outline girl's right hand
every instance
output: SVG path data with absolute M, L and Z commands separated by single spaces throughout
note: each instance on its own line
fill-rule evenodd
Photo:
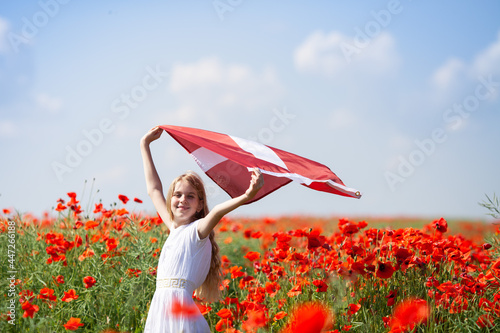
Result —
M 158 126 L 156 126 L 150 130 L 142 137 L 141 142 L 148 144 L 148 145 L 153 141 L 157 140 L 161 135 L 163 131 L 163 129 Z

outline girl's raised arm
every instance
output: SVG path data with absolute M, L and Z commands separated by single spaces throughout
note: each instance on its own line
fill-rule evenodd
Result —
M 242 205 L 244 203 L 253 198 L 262 187 L 264 183 L 263 176 L 258 168 L 254 168 L 249 187 L 243 195 L 231 199 L 223 203 L 217 205 L 202 219 L 198 223 L 198 232 L 201 239 L 207 237 L 217 224 L 221 220 L 223 216 Z
M 141 138 L 140 144 L 147 188 L 147 191 L 159 215 L 168 228 L 171 229 L 172 222 L 167 209 L 165 198 L 163 192 L 162 184 L 153 161 L 149 145 L 153 141 L 158 139 L 161 135 L 163 131 L 160 127 L 154 127 Z

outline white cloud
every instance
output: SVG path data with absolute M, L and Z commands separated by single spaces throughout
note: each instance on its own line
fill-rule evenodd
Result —
M 8 22 L 4 19 L 0 17 L 0 52 L 4 52 L 6 51 L 8 47 L 7 44 L 7 40 L 6 36 L 8 31 L 9 26 Z
M 176 112 L 177 120 L 189 121 L 195 118 L 199 120 L 213 118 L 214 115 L 220 115 L 236 109 L 241 110 L 263 107 L 267 109 L 275 106 L 274 104 L 282 95 L 284 90 L 273 69 L 268 68 L 259 73 L 252 70 L 249 66 L 242 64 L 225 64 L 215 57 L 201 59 L 196 63 L 180 64 L 173 65 L 171 79 L 167 89 L 178 98 L 179 106 Z
M 321 31 L 315 31 L 305 39 L 305 41 L 294 51 L 294 59 L 295 65 L 300 71 L 309 72 L 317 72 L 323 70 L 329 73 L 333 73 L 346 66 L 346 60 L 341 51 L 339 45 L 344 41 L 346 37 L 339 33 L 334 31 L 327 35 L 326 35 Z
M 58 98 L 52 97 L 46 94 L 42 93 L 35 95 L 35 99 L 37 106 L 51 113 L 57 113 L 60 109 L 62 106 L 62 100 Z
M 471 67 L 471 75 L 498 75 L 500 72 L 500 30 L 497 36 L 497 40 L 495 41 L 484 50 L 477 55 Z
M 445 89 L 456 82 L 459 75 L 463 73 L 466 69 L 465 64 L 460 60 L 456 58 L 451 58 L 442 66 L 435 71 L 432 77 L 432 81 L 436 88 L 441 89 Z
M 437 88 L 436 94 L 446 97 L 443 99 L 455 99 L 469 89 L 471 84 L 476 85 L 479 77 L 486 77 L 500 75 L 500 31 L 496 40 L 483 50 L 479 51 L 471 63 L 466 63 L 460 59 L 454 57 L 449 59 L 431 75 L 431 81 L 434 88 Z
M 386 73 L 394 70 L 400 62 L 394 39 L 389 33 L 383 32 L 366 41 L 362 44 L 355 38 L 351 38 L 344 35 L 337 31 L 333 31 L 327 34 L 321 31 L 315 31 L 304 40 L 294 51 L 294 62 L 297 69 L 302 72 L 331 76 L 353 70 L 360 70 L 365 73 L 375 74 Z

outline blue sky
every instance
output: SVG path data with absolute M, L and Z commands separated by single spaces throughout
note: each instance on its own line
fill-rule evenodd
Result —
M 146 194 L 138 141 L 149 128 L 159 124 L 190 126 L 248 138 L 313 159 L 330 167 L 349 187 L 359 189 L 364 196 L 359 200 L 317 192 L 293 183 L 254 204 L 240 208 L 234 215 L 401 215 L 454 218 L 486 218 L 486 211 L 477 203 L 500 191 L 499 157 L 500 26 L 498 1 L 372 1 L 368 2 L 326 1 L 131 1 L 92 1 L 45 0 L 1 3 L 0 8 L 0 134 L 2 159 L 0 177 L 0 207 L 38 214 L 51 208 L 70 191 L 78 192 L 84 209 L 101 200 L 107 206 L 117 201 L 118 193 L 143 199 L 145 204 L 127 208 L 154 212 Z M 164 186 L 185 170 L 201 171 L 190 156 L 166 134 L 151 146 Z M 210 194 L 210 207 L 229 198 L 206 179 Z

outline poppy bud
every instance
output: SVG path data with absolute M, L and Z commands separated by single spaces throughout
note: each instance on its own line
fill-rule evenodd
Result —
M 492 245 L 488 243 L 484 243 L 482 246 L 483 249 L 486 250 L 490 249 L 492 246 Z

